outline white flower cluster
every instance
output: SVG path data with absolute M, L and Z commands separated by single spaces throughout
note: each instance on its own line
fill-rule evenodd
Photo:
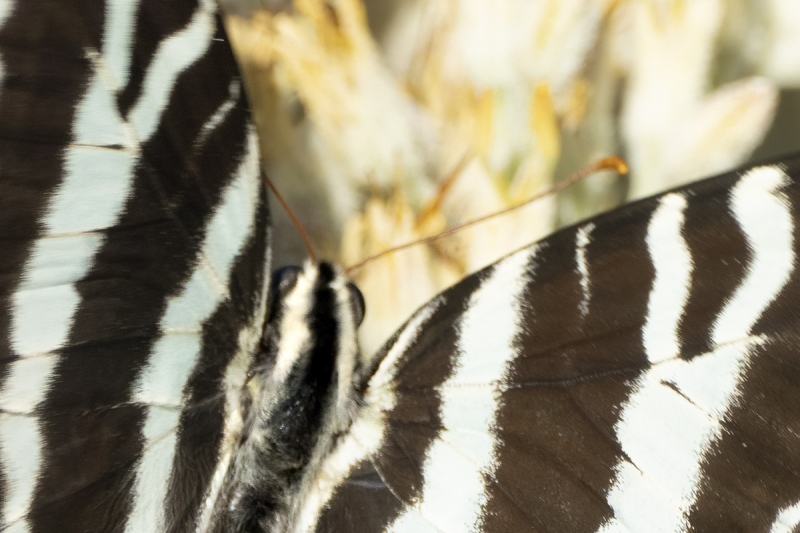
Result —
M 781 90 L 800 86 L 800 3 L 795 0 L 404 0 L 369 0 L 366 9 L 360 0 L 295 0 L 289 9 L 256 12 L 250 19 L 230 18 L 227 25 L 247 76 L 266 166 L 326 256 L 349 265 L 389 247 L 420 238 L 469 219 L 515 204 L 599 157 L 615 154 L 626 158 L 632 171 L 627 179 L 607 173 L 591 178 L 558 198 L 552 197 L 434 244 L 400 252 L 368 264 L 354 275 L 366 296 L 368 311 L 362 344 L 369 354 L 420 304 L 459 277 L 551 232 L 556 223 L 570 222 L 629 199 L 647 195 L 741 164 L 762 141 L 772 123 Z M 383 16 L 379 31 L 370 31 L 366 12 Z

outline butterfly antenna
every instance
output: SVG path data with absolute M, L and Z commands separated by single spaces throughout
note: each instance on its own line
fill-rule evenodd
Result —
M 309 257 L 313 263 L 317 262 L 316 256 L 307 233 L 306 231 L 300 222 L 296 217 L 267 175 L 262 169 L 261 173 L 263 181 L 265 182 L 272 192 L 275 197 L 288 215 L 298 231 L 307 249 Z
M 373 261 L 389 254 L 421 244 L 427 244 L 451 235 L 471 226 L 508 213 L 548 196 L 555 194 L 594 173 L 603 170 L 612 170 L 620 174 L 628 174 L 628 165 L 622 158 L 611 156 L 599 160 L 581 169 L 541 192 L 522 202 L 501 210 L 468 221 L 443 231 L 435 235 L 390 248 L 348 267 L 344 271 L 347 275 Z

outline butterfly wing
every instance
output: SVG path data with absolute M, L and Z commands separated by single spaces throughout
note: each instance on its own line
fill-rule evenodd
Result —
M 142 531 L 194 529 L 213 493 L 236 427 L 237 392 L 263 320 L 268 259 L 266 202 L 259 178 L 258 150 L 244 91 L 212 1 L 97 1 L 7 1 L 0 6 L 0 165 L 2 188 L 0 216 L 2 306 L 0 310 L 0 450 L 1 524 L 10 531 Z
M 705 181 L 637 203 L 560 232 L 464 280 L 421 309 L 391 340 L 364 389 L 363 407 L 346 438 L 335 448 L 297 513 L 300 531 L 663 531 L 704 530 L 789 531 L 800 522 L 800 361 L 797 351 L 800 314 L 795 235 L 800 189 L 800 158 L 779 165 L 759 167 Z

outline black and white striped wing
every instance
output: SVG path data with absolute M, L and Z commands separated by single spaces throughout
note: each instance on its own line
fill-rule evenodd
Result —
M 800 158 L 730 174 L 643 201 L 556 234 L 466 279 L 420 310 L 389 343 L 379 366 L 365 387 L 363 411 L 328 460 L 297 513 L 303 531 L 671 531 L 792 531 L 800 522 L 800 280 L 796 269 Z
M 238 391 L 263 322 L 265 274 L 268 262 L 267 209 L 259 175 L 258 151 L 242 84 L 212 1 L 148 0 L 8 0 L 0 3 L 0 279 L 0 410 L 0 528 L 10 531 L 144 531 L 194 529 L 219 482 L 237 425 Z

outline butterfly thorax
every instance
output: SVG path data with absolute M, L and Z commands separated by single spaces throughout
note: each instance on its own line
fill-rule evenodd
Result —
M 307 264 L 302 268 L 283 268 L 275 274 L 271 289 L 268 317 L 259 352 L 255 356 L 247 386 L 241 395 L 245 425 L 214 514 L 219 517 L 218 528 L 227 531 L 278 531 L 289 521 L 294 501 L 301 498 L 310 479 L 306 479 L 306 473 L 325 456 L 337 438 L 349 426 L 355 406 L 354 382 L 359 374 L 356 329 L 363 315 L 363 304 L 353 286 L 329 264 Z

